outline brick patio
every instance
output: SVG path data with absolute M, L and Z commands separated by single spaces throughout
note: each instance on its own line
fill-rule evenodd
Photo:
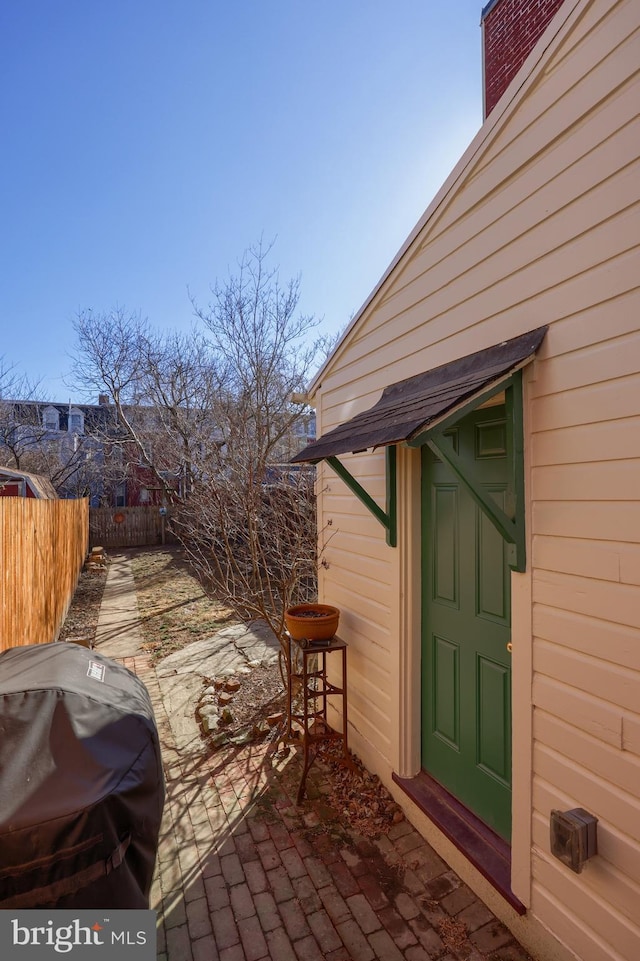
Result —
M 152 697 L 161 742 L 167 794 L 151 902 L 158 915 L 158 958 L 162 961 L 382 961 L 480 961 L 526 961 L 530 957 L 506 929 L 406 820 L 392 826 L 387 835 L 372 840 L 355 834 L 328 802 L 330 769 L 317 760 L 307 780 L 309 799 L 295 806 L 302 761 L 293 750 L 278 752 L 276 743 L 258 743 L 208 753 L 204 741 L 197 752 L 180 750 L 169 722 L 154 667 L 136 642 L 130 644 L 131 656 L 124 654 L 133 627 L 127 606 L 127 623 L 121 634 L 109 627 L 119 646 L 112 653 L 144 681 Z M 97 645 L 107 655 L 110 641 Z M 122 580 L 115 587 L 122 599 Z

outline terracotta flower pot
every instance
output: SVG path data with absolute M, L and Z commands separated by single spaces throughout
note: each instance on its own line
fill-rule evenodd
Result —
M 285 624 L 288 632 L 294 640 L 330 640 L 337 631 L 340 613 L 338 609 L 332 606 L 324 604 L 304 604 L 291 607 L 285 613 Z

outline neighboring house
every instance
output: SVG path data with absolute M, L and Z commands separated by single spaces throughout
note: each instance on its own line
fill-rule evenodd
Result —
M 92 506 L 143 506 L 163 503 L 163 493 L 158 480 L 150 469 L 141 462 L 137 448 L 118 427 L 115 409 L 107 395 L 100 395 L 98 405 L 31 401 L 0 401 L 0 450 L 5 460 L 33 462 L 43 468 L 56 480 L 59 496 L 66 498 L 88 496 Z M 161 471 L 170 489 L 179 489 L 179 471 Z
M 107 395 L 100 395 L 98 405 L 29 401 L 0 400 L 0 464 L 49 475 L 62 499 L 88 495 L 91 506 L 124 507 L 161 505 L 176 497 L 187 496 L 193 482 L 211 471 L 211 453 L 224 447 L 224 439 L 207 411 L 165 411 L 148 406 L 125 406 L 123 410 L 157 471 L 142 457 L 138 446 L 118 423 L 117 411 Z M 286 463 L 296 450 L 315 438 L 315 413 L 306 411 L 296 419 L 291 429 L 282 439 L 276 452 L 278 463 Z
M 0 496 L 23 497 L 41 499 L 56 499 L 57 495 L 53 486 L 48 478 L 26 472 L 16 471 L 0 468 Z
M 105 462 L 103 454 L 104 438 L 116 433 L 112 414 L 106 400 L 102 397 L 99 405 L 77 405 L 25 400 L 0 400 L 0 456 L 6 466 L 48 476 L 62 498 L 89 496 L 95 504 L 104 493 Z
M 400 801 L 411 820 L 538 958 L 635 961 L 640 954 L 640 4 L 633 0 L 569 0 L 529 4 L 498 0 L 484 11 L 485 33 L 517 37 L 527 34 L 532 8 L 553 13 L 515 76 L 509 75 L 495 107 L 310 388 L 317 410 L 319 439 L 293 459 L 319 465 L 319 528 L 332 527 L 320 575 L 320 598 L 341 608 L 340 632 L 348 643 L 350 745 Z M 579 808 L 597 817 L 597 852 L 579 873 L 551 852 L 552 812 Z M 485 57 L 486 88 L 495 81 Z

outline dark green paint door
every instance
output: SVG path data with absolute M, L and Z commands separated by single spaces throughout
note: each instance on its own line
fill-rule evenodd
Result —
M 450 469 L 426 447 L 422 447 L 422 587 L 423 609 L 422 690 L 422 767 L 506 840 L 510 838 L 511 812 L 511 688 L 509 643 L 510 637 L 510 575 L 503 538 Z M 447 434 L 459 455 L 471 468 L 486 491 L 505 509 L 507 486 L 506 422 L 504 406 L 477 411 L 463 419 Z

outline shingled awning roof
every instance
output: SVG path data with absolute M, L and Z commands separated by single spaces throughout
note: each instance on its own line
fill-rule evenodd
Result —
M 521 335 L 394 384 L 387 387 L 375 405 L 328 432 L 293 457 L 292 462 L 317 462 L 326 458 L 409 441 L 441 419 L 458 406 L 489 390 L 491 386 L 521 367 L 534 356 L 549 328 L 545 326 Z

